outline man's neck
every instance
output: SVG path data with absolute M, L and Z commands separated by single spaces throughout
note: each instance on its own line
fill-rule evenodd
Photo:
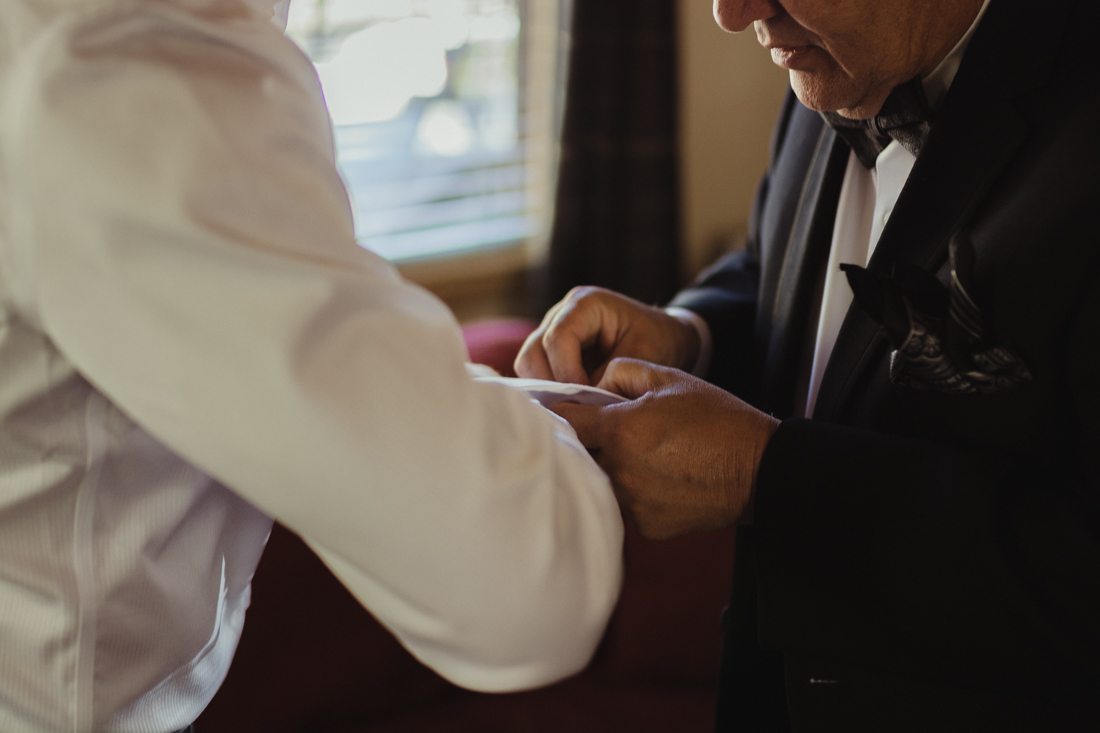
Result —
M 914 56 L 897 69 L 895 79 L 881 79 L 881 84 L 872 89 L 853 107 L 836 109 L 837 114 L 849 119 L 868 119 L 877 115 L 888 96 L 896 87 L 907 83 L 915 77 L 927 79 L 938 71 L 953 58 L 961 59 L 962 53 L 990 0 L 939 0 L 926 3 L 918 16 L 908 19 L 912 26 L 925 29 L 923 35 L 912 38 Z M 936 90 L 937 100 L 928 99 L 933 109 L 937 108 L 950 83 L 950 78 L 945 86 Z M 956 60 L 949 75 L 952 80 L 959 65 Z

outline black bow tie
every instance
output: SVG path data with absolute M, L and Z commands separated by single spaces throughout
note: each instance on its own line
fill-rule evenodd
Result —
M 916 157 L 920 152 L 929 132 L 933 118 L 933 113 L 924 94 L 923 83 L 919 76 L 907 83 L 896 87 L 888 97 L 878 115 L 868 120 L 854 120 L 846 118 L 835 112 L 821 112 L 822 118 L 849 144 L 864 167 L 870 169 L 874 167 L 878 156 L 894 139 Z

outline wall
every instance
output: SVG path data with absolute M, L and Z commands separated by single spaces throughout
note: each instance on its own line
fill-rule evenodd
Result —
M 737 35 L 724 32 L 713 20 L 710 0 L 679 0 L 681 125 L 683 262 L 685 275 L 692 276 L 743 235 L 756 185 L 766 166 L 771 129 L 787 87 L 787 73 L 772 64 L 768 52 L 760 47 L 751 29 Z

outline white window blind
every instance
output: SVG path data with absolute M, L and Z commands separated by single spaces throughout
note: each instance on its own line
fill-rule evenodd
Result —
M 504 246 L 524 246 L 537 257 L 549 226 L 555 169 L 563 18 L 560 0 L 292 0 L 287 32 L 315 62 L 335 127 L 338 162 L 352 198 L 359 243 L 397 262 L 445 256 Z

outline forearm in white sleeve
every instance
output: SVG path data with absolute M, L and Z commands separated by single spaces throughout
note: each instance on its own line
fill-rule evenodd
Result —
M 90 382 L 159 440 L 304 537 L 363 604 L 418 657 L 457 684 L 485 691 L 537 687 L 577 671 L 588 662 L 617 598 L 621 573 L 622 520 L 606 478 L 565 427 L 519 393 L 468 379 L 459 328 L 446 306 L 354 242 L 347 198 L 334 166 L 331 133 L 311 66 L 271 25 L 201 19 L 151 3 L 113 12 L 21 71 L 42 77 L 17 100 L 7 133 L 23 157 L 10 163 L 12 198 L 24 208 L 14 229 L 34 288 L 22 306 Z

